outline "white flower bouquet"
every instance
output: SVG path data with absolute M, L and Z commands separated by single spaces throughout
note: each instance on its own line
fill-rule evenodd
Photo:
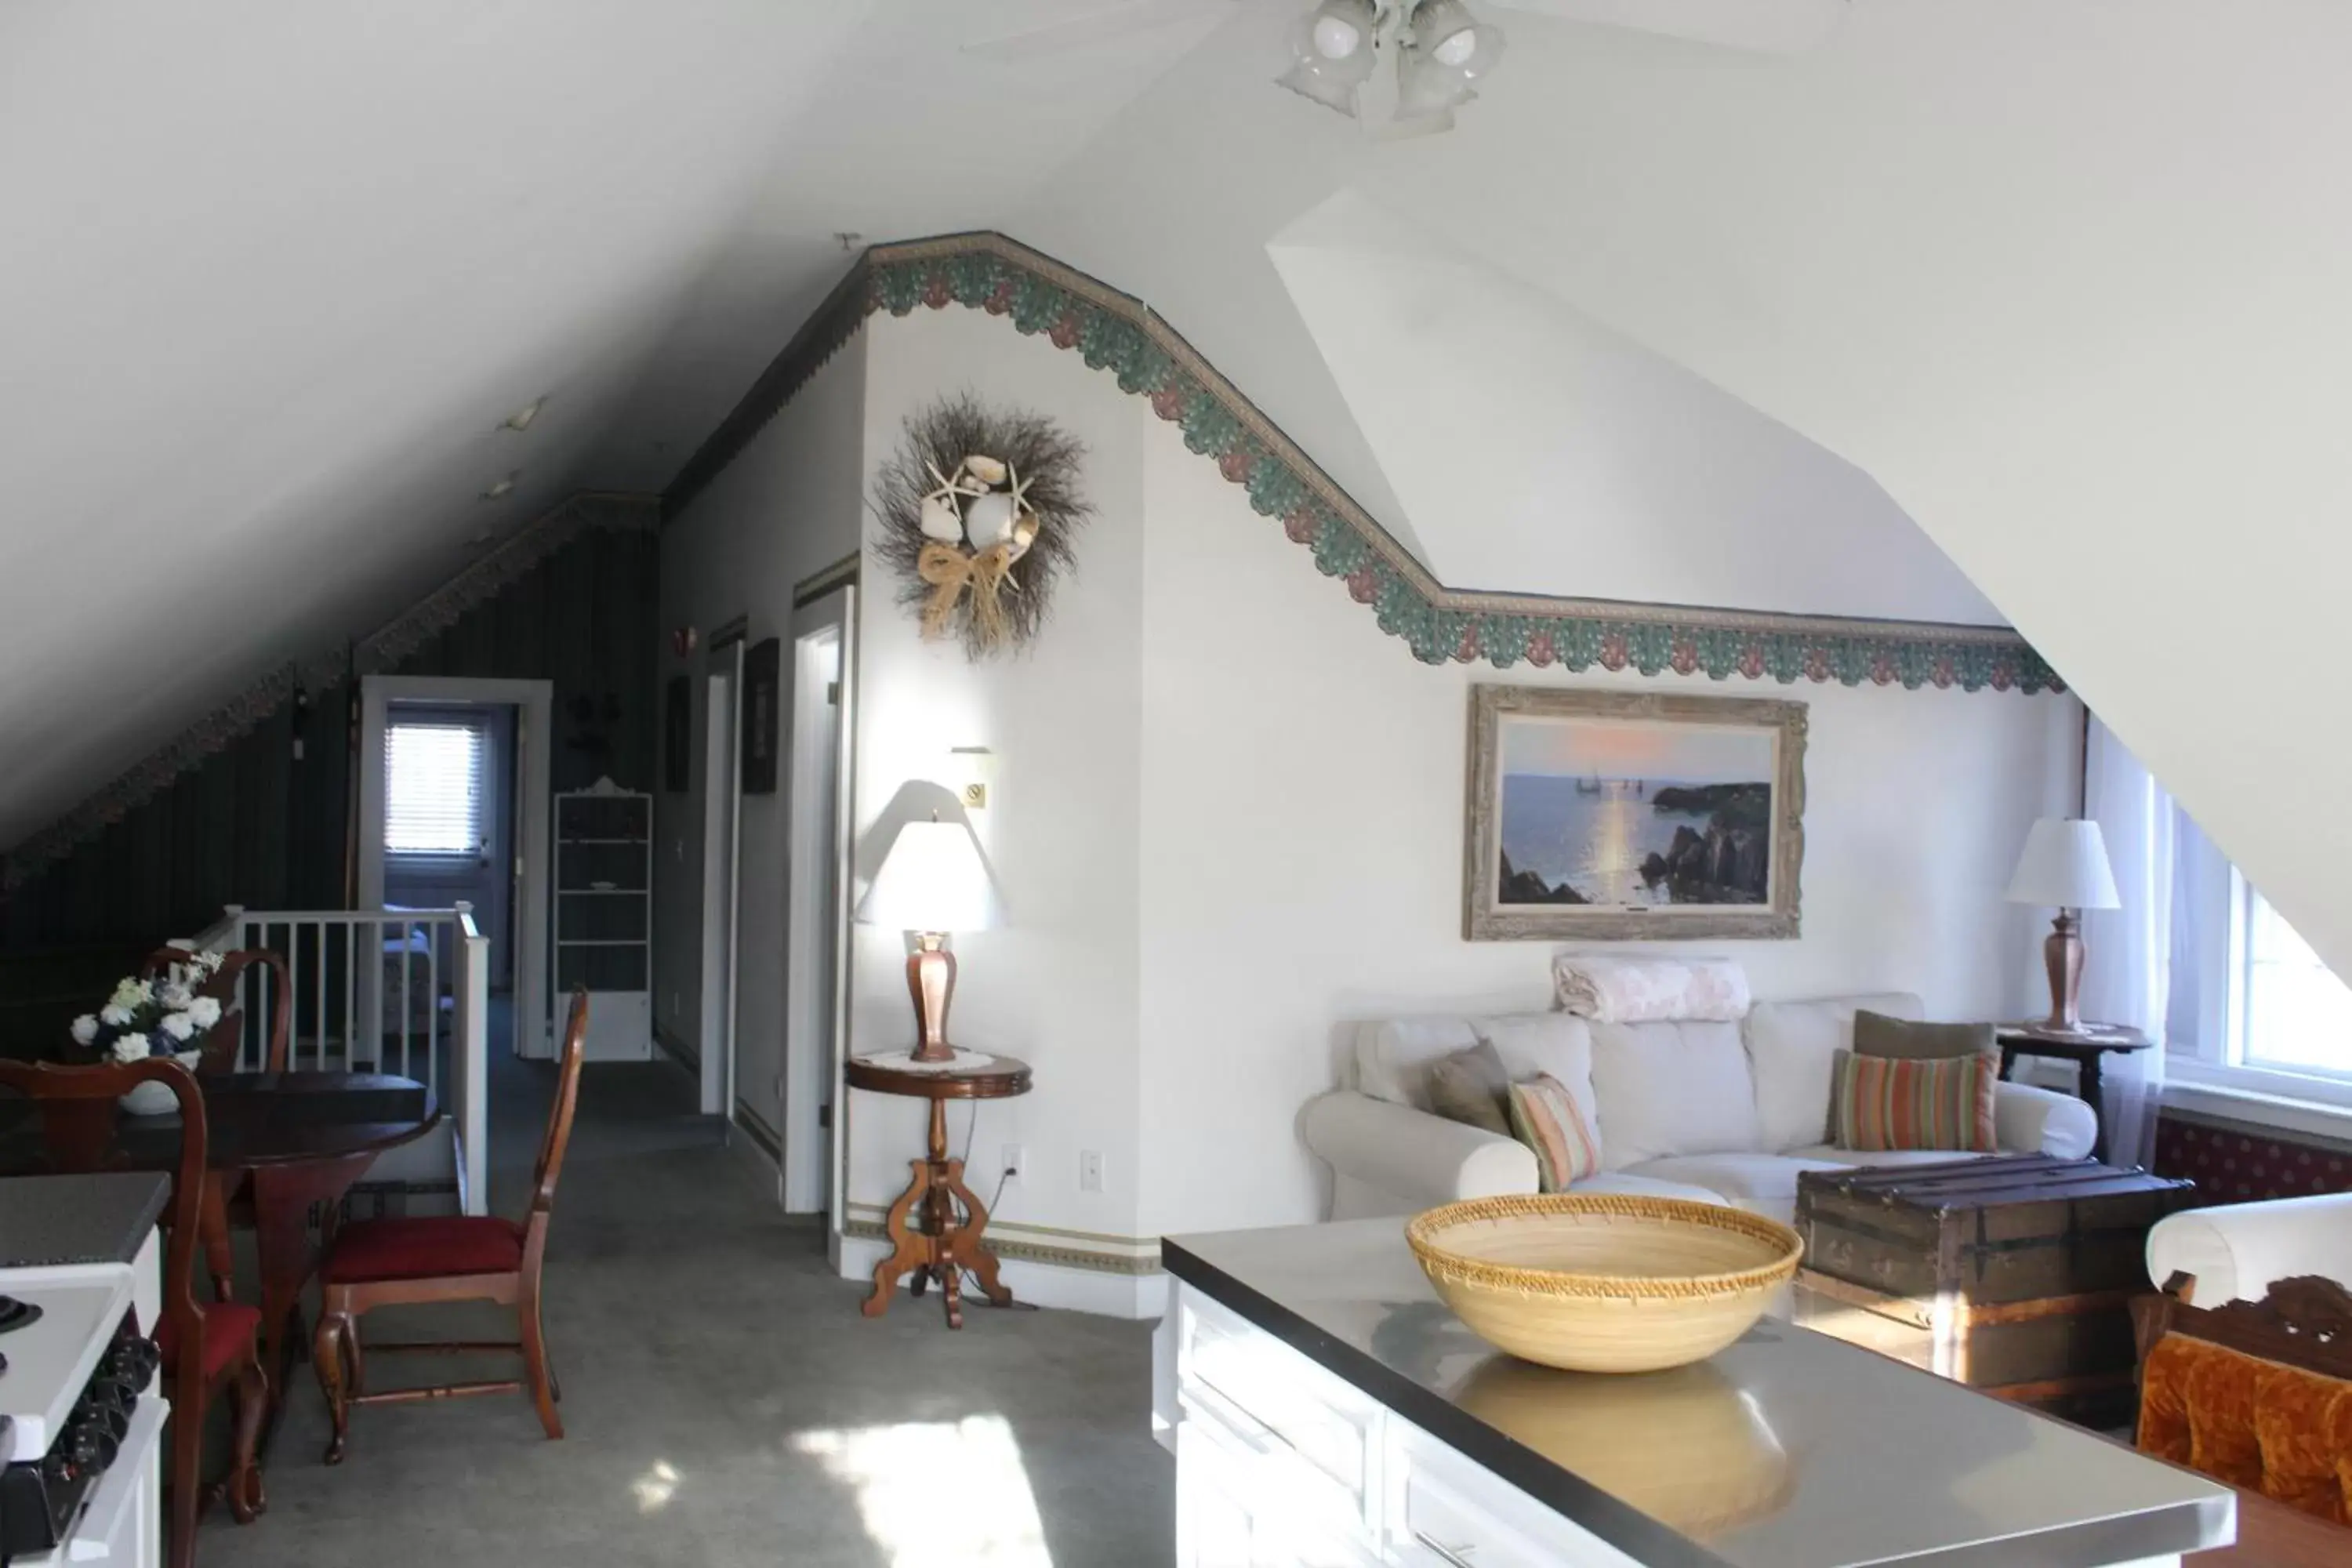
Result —
M 219 999 L 201 993 L 223 965 L 221 953 L 190 952 L 184 963 L 173 963 L 163 975 L 152 979 L 124 977 L 97 1013 L 79 1016 L 70 1026 L 71 1039 L 88 1059 L 130 1063 L 157 1055 L 170 1056 L 192 1070 L 197 1064 L 205 1035 L 219 1022 L 223 1010 Z M 126 1099 L 126 1103 L 144 1099 L 163 1111 L 173 1109 L 176 1103 L 161 1083 L 140 1084 Z M 142 1094 L 150 1089 L 165 1091 L 158 1097 Z

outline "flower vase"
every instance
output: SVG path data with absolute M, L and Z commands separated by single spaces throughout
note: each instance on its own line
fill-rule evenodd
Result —
M 135 1116 L 156 1116 L 175 1114 L 179 1109 L 179 1100 L 171 1085 L 163 1081 L 151 1079 L 137 1084 L 119 1099 L 123 1111 Z M 201 1051 L 192 1050 L 175 1054 L 172 1058 L 192 1073 L 195 1071 L 201 1059 Z

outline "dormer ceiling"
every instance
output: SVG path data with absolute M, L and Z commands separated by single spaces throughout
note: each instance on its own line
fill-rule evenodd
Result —
M 2162 690 L 2144 680 L 2217 615 L 2283 658 L 2317 658 L 2331 575 L 2299 568 L 2339 512 L 2330 398 L 2347 320 L 2331 158 L 2352 21 L 2328 6 L 2146 0 L 1516 0 L 1507 60 L 1447 134 L 1389 142 L 1272 84 L 1304 4 L 1281 0 L 866 0 L 782 7 L 764 0 L 213 6 L 27 0 L 0 10 L 0 307 L 12 615 L 0 624 L 0 843 L 14 842 L 263 671 L 363 635 L 564 492 L 663 488 L 850 263 L 845 247 L 967 228 L 999 228 L 1149 301 L 1448 585 L 1984 624 L 2015 619 L 2242 857 L 2261 854 L 2262 823 L 2234 823 L 2217 757 L 2259 756 L 2269 777 L 2322 777 L 2283 697 L 2244 700 L 2221 660 Z M 2264 887 L 2322 936 L 2314 898 L 2284 868 Z M 2231 743 L 2173 735 L 2187 693 Z M 499 422 L 544 397 L 528 432 Z

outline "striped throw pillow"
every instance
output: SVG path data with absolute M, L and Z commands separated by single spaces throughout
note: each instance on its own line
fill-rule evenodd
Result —
M 1835 1053 L 1832 1084 L 1832 1121 L 1837 1147 L 1857 1151 L 1937 1150 L 1988 1153 L 1996 1152 L 1994 1098 L 1999 1073 L 1998 1051 L 1940 1058 L 1885 1058 L 1841 1049 Z
M 1593 1173 L 1600 1168 L 1601 1147 L 1592 1125 L 1567 1087 L 1548 1073 L 1511 1086 L 1509 1091 L 1509 1118 L 1514 1136 L 1535 1153 L 1541 1192 L 1565 1192 L 1572 1183 Z

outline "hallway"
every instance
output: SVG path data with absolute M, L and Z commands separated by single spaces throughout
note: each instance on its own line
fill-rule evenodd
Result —
M 357 1409 L 348 1459 L 337 1469 L 320 1464 L 328 1426 L 314 1377 L 300 1364 L 267 1469 L 269 1512 L 242 1530 L 217 1510 L 202 1533 L 202 1562 L 256 1568 L 661 1563 L 860 1568 L 1139 1568 L 1170 1560 L 1173 1464 L 1149 1437 L 1150 1326 L 1062 1312 L 972 1310 L 961 1333 L 947 1332 L 933 1302 L 900 1299 L 879 1322 L 858 1315 L 858 1289 L 827 1270 L 819 1227 L 784 1219 L 715 1121 L 694 1114 L 692 1082 L 671 1064 L 592 1066 L 584 1076 L 575 1135 L 558 1193 L 547 1271 L 546 1324 L 564 1391 L 565 1440 L 548 1443 L 521 1395 Z M 494 1069 L 493 1210 L 520 1214 L 552 1065 L 508 1062 Z M 504 1337 L 512 1330 L 494 1310 L 372 1314 L 370 1338 Z M 510 1374 L 493 1361 L 408 1357 L 374 1362 L 375 1383 Z

